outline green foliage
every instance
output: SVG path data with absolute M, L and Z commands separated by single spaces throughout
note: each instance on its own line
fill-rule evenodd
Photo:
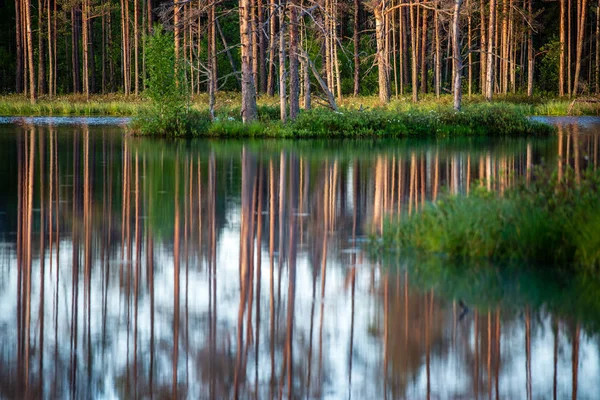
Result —
M 570 169 L 560 182 L 557 174 L 549 175 L 539 172 L 531 185 L 522 184 L 501 194 L 480 188 L 476 190 L 469 196 L 444 196 L 418 213 L 410 216 L 402 216 L 400 223 L 389 222 L 386 226 L 382 244 L 387 248 L 410 248 L 429 253 L 443 253 L 458 258 L 504 260 L 519 260 L 560 266 L 577 265 L 597 273 L 600 263 L 600 206 L 598 200 L 600 185 L 600 172 L 585 171 L 579 178 Z
M 542 46 L 540 50 L 544 55 L 540 64 L 540 77 L 539 86 L 541 90 L 556 92 L 558 91 L 558 80 L 560 57 L 560 48 L 561 46 L 560 41 L 553 37 L 551 41 Z
M 156 26 L 153 33 L 146 41 L 146 66 L 148 75 L 145 95 L 149 98 L 151 105 L 148 109 L 142 110 L 136 118 L 133 126 L 135 130 L 142 134 L 150 134 L 162 136 L 179 136 L 187 134 L 189 130 L 187 126 L 196 118 L 189 118 L 189 91 L 184 72 L 184 64 L 175 56 L 174 42 L 172 34 L 163 31 L 160 26 Z

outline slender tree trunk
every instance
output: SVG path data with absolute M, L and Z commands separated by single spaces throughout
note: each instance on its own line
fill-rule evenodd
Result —
M 259 39 L 259 71 L 260 93 L 267 93 L 266 65 L 265 64 L 266 49 L 267 37 L 265 33 L 264 24 L 264 16 L 265 12 L 264 7 L 264 0 L 258 0 L 258 25 L 259 33 L 258 31 Z
M 410 20 L 411 30 L 410 34 L 411 38 L 411 71 L 412 77 L 411 81 L 412 89 L 412 101 L 416 103 L 418 100 L 418 77 L 417 54 L 417 47 L 416 18 L 415 14 L 417 5 L 411 2 L 411 4 L 409 7 Z
M 51 18 L 52 14 L 52 10 L 51 6 L 52 0 L 47 0 L 47 32 L 48 64 L 48 72 L 49 77 L 48 82 L 48 94 L 52 97 L 54 93 L 54 67 L 53 69 L 54 62 L 53 55 L 52 28 L 52 20 Z
M 459 111 L 461 107 L 462 93 L 461 81 L 462 71 L 462 60 L 460 52 L 460 40 L 459 36 L 460 32 L 459 28 L 460 8 L 463 0 L 454 0 L 454 8 L 452 24 L 453 59 L 453 90 L 454 100 L 453 104 L 455 110 Z
M 360 46 L 359 39 L 360 41 L 359 31 L 360 27 L 359 24 L 360 0 L 354 0 L 354 11 L 353 38 L 354 58 L 353 93 L 355 97 L 359 95 L 360 89 Z
M 280 109 L 280 119 L 284 124 L 287 120 L 287 112 L 286 69 L 285 62 L 286 58 L 285 43 L 285 15 L 284 11 L 285 7 L 285 0 L 279 0 L 279 27 L 280 25 L 279 34 L 279 87 Z
M 16 53 L 15 88 L 17 93 L 21 93 L 23 90 L 23 43 L 22 26 L 21 12 L 22 0 L 15 0 L 15 12 L 16 30 L 15 28 L 16 36 Z
M 571 97 L 572 95 L 572 17 L 571 13 L 572 9 L 572 4 L 571 0 L 567 0 L 567 86 L 568 96 Z
M 587 0 L 579 0 L 578 15 L 578 30 L 576 56 L 575 70 L 574 79 L 574 84 L 572 92 L 574 96 L 577 96 L 579 87 L 579 78 L 581 69 L 582 55 L 583 48 L 585 36 L 585 25 L 587 4 Z
M 534 60 L 533 37 L 533 30 L 531 26 L 533 19 L 532 0 L 528 0 L 528 15 L 530 20 L 528 32 L 528 80 L 527 93 L 528 97 L 533 97 L 533 90 L 534 68 Z
M 487 51 L 487 41 L 486 30 L 487 22 L 485 13 L 485 9 L 484 0 L 480 0 L 480 42 L 480 87 L 482 95 L 486 97 L 486 93 L 487 87 L 486 83 L 487 77 L 487 60 L 488 56 Z
M 300 92 L 299 75 L 298 44 L 299 34 L 298 5 L 297 0 L 291 0 L 289 11 L 290 24 L 289 47 L 290 85 L 290 119 L 295 119 L 300 111 L 299 101 Z
M 563 97 L 565 93 L 564 89 L 565 85 L 565 65 L 566 35 L 565 29 L 566 21 L 566 0 L 560 0 L 560 20 L 559 24 L 560 40 L 560 49 L 559 72 L 559 89 L 559 96 Z
M 74 92 L 78 93 L 81 91 L 80 82 L 80 71 L 79 48 L 79 32 L 80 32 L 78 20 L 77 10 L 74 6 L 71 10 L 72 33 L 71 48 L 72 52 L 71 56 L 72 60 L 73 90 Z
M 496 64 L 494 54 L 494 41 L 496 30 L 495 32 L 496 24 L 495 20 L 496 12 L 496 0 L 490 0 L 489 8 L 490 12 L 489 19 L 488 51 L 487 58 L 486 92 L 485 96 L 487 100 L 491 100 L 493 95 L 494 89 L 494 69 Z
M 246 123 L 255 120 L 257 116 L 256 94 L 254 81 L 252 71 L 252 33 L 250 30 L 250 15 L 251 7 L 250 0 L 239 0 L 240 24 L 241 55 L 242 69 L 242 108 L 241 112 L 243 122 Z
M 439 2 L 436 2 L 436 8 L 434 14 L 435 43 L 435 64 L 434 69 L 435 93 L 437 98 L 439 98 L 441 93 L 441 42 L 440 33 L 439 8 Z
M 472 93 L 472 16 L 471 12 L 470 1 L 466 0 L 466 5 L 468 14 L 467 19 L 468 17 L 467 26 L 467 37 L 468 59 L 468 96 L 471 97 Z
M 140 37 L 139 30 L 139 0 L 134 0 L 134 91 L 136 96 L 138 96 L 140 91 L 139 88 L 140 77 L 139 72 L 139 35 Z
M 594 80 L 596 84 L 596 95 L 600 94 L 600 0 L 598 0 L 598 4 L 596 7 L 596 64 L 595 75 Z
M 422 40 L 420 48 L 421 54 L 421 60 L 420 64 L 421 74 L 421 92 L 426 95 L 427 91 L 427 80 L 428 76 L 427 65 L 427 50 L 428 16 L 428 11 L 425 7 L 423 10 L 423 15 L 421 33 L 421 38 Z
M 384 0 L 381 0 L 374 9 L 374 11 L 376 22 L 376 34 L 377 56 L 378 72 L 379 94 L 379 99 L 381 103 L 386 104 L 390 101 L 390 90 L 388 68 L 387 55 L 385 52 L 385 43 L 386 37 L 384 16 L 385 10 L 385 5 Z
M 88 36 L 89 32 L 88 25 L 89 0 L 83 0 L 81 4 L 82 10 L 81 16 L 82 20 L 82 52 L 83 58 L 82 62 L 83 66 L 83 71 L 82 75 L 83 79 L 83 91 L 86 97 L 86 100 L 89 100 L 90 91 L 89 90 L 89 72 L 88 68 L 89 64 L 89 41 Z
M 43 24 L 44 19 L 43 16 L 43 12 L 45 8 L 42 0 L 38 0 L 38 29 L 37 33 L 38 45 L 38 86 L 37 90 L 39 95 L 46 93 L 47 86 L 46 83 L 46 67 L 45 56 Z
M 275 92 L 275 69 L 276 37 L 276 20 L 275 16 L 276 6 L 275 0 L 270 0 L 269 5 L 269 67 L 267 81 L 267 94 L 272 97 Z
M 258 15 L 257 16 L 258 10 L 257 0 L 251 0 L 251 17 L 250 24 L 251 28 L 252 44 L 252 69 L 253 77 L 255 84 L 255 88 L 257 92 L 260 90 L 259 73 L 259 38 Z

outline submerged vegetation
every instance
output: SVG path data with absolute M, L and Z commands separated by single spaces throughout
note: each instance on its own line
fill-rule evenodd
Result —
M 429 204 L 420 212 L 410 215 L 403 215 L 399 221 L 388 221 L 384 229 L 381 245 L 386 249 L 401 249 L 433 254 L 444 254 L 452 258 L 485 259 L 508 261 L 524 261 L 542 265 L 552 265 L 562 267 L 576 267 L 597 273 L 600 266 L 600 172 L 590 170 L 578 175 L 570 170 L 563 175 L 557 173 L 549 175 L 542 172 L 536 173 L 530 184 L 524 182 L 502 193 L 489 191 L 480 188 L 469 195 L 447 195 L 435 202 Z

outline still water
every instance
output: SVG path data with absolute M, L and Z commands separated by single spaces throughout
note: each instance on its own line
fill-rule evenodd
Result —
M 432 260 L 370 257 L 367 248 L 369 234 L 380 231 L 385 217 L 414 212 L 444 192 L 467 193 L 482 185 L 501 192 L 520 179 L 531 180 L 534 167 L 557 169 L 562 179 L 572 179 L 598 160 L 600 119 L 553 120 L 560 128 L 557 137 L 541 139 L 454 139 L 383 141 L 169 141 L 123 137 L 123 127 L 80 121 L 75 125 L 19 121 L 0 125 L 0 152 L 2 175 L 0 197 L 0 398 L 329 398 L 381 399 L 388 398 L 600 398 L 599 284 L 578 278 L 542 276 L 526 269 L 485 265 L 466 271 L 439 258 Z

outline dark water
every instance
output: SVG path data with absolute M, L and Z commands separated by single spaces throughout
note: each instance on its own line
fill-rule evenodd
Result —
M 368 256 L 365 245 L 369 234 L 380 230 L 385 215 L 415 211 L 445 191 L 466 193 L 482 185 L 501 192 L 521 178 L 531 181 L 533 167 L 560 168 L 562 179 L 574 179 L 598 159 L 600 120 L 553 121 L 561 126 L 558 137 L 542 139 L 446 139 L 419 141 L 245 141 L 171 141 L 125 138 L 119 126 L 54 124 L 28 125 L 31 121 L 0 125 L 0 156 L 3 160 L 0 199 L 0 398 L 342 398 L 369 399 L 400 398 L 600 398 L 600 355 L 599 351 L 600 285 L 591 279 L 550 276 L 526 269 L 484 265 L 466 270 L 439 259 L 419 260 L 394 256 L 381 261 Z

